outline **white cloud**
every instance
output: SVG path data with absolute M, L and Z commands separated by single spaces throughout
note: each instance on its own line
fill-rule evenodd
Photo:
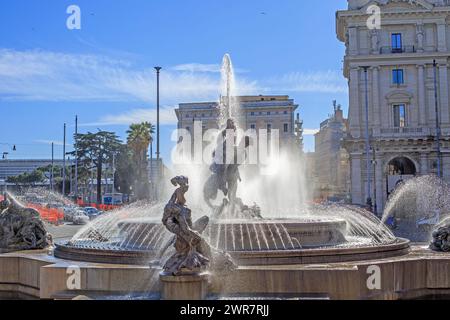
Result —
M 33 141 L 36 142 L 34 143 L 45 144 L 51 145 L 53 142 L 55 146 L 62 146 L 64 145 L 63 141 L 57 141 L 42 139 L 38 139 Z M 67 143 L 66 144 L 67 146 Z
M 135 101 L 154 102 L 156 98 L 156 86 L 155 73 L 153 69 L 140 69 L 135 67 L 128 61 L 111 59 L 103 56 L 93 55 L 69 54 L 37 50 L 27 51 L 19 51 L 4 49 L 0 49 L 0 97 L 6 100 L 39 101 Z M 165 103 L 176 103 L 187 100 L 217 98 L 219 94 L 217 89 L 220 85 L 220 76 L 212 74 L 177 71 L 169 69 L 161 73 L 161 97 Z
M 220 73 L 221 71 L 221 66 L 217 64 L 206 64 L 194 63 L 190 63 L 188 64 L 182 64 L 171 67 L 171 70 L 177 71 L 188 72 L 203 72 Z
M 136 68 L 130 61 L 109 58 L 105 56 L 80 54 L 70 54 L 38 50 L 20 51 L 0 48 L 0 97 L 5 100 L 46 101 L 127 101 L 153 102 L 156 100 L 155 79 L 155 73 L 152 68 L 144 69 Z M 186 101 L 203 100 L 216 100 L 220 93 L 220 64 L 211 64 L 189 63 L 166 68 L 161 74 L 161 99 L 166 104 L 175 104 Z M 347 85 L 343 76 L 337 71 L 319 71 L 315 72 L 296 72 L 257 81 L 243 77 L 237 77 L 237 94 L 255 94 L 301 92 L 332 93 L 342 93 L 347 92 Z
M 103 117 L 94 123 L 88 123 L 80 124 L 80 126 L 89 126 L 112 125 L 129 125 L 135 123 L 140 123 L 144 121 L 148 121 L 152 123 L 152 124 L 156 124 L 156 117 L 157 117 L 155 109 L 134 109 L 127 112 L 128 113 L 107 115 Z M 160 123 L 163 125 L 172 125 L 177 123 L 177 119 L 173 107 L 162 107 L 160 110 Z
M 299 72 L 293 72 L 270 80 L 269 83 L 280 91 L 297 92 L 324 93 L 348 93 L 348 86 L 344 76 L 337 71 L 329 70 L 327 71 Z

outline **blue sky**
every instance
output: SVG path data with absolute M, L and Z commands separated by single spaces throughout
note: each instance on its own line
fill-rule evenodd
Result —
M 50 141 L 55 141 L 57 157 L 62 157 L 63 122 L 68 124 L 68 144 L 71 149 L 75 115 L 79 116 L 80 132 L 94 131 L 98 129 L 115 131 L 124 139 L 128 125 L 132 122 L 155 119 L 155 78 L 153 67 L 158 64 L 163 67 L 161 79 L 162 131 L 162 155 L 169 160 L 172 146 L 170 135 L 176 124 L 173 109 L 179 102 L 212 101 L 218 100 L 220 75 L 217 71 L 223 55 L 229 53 L 237 70 L 237 81 L 241 94 L 288 94 L 301 106 L 299 110 L 306 127 L 306 150 L 314 150 L 314 140 L 311 134 L 332 111 L 331 103 L 334 98 L 347 110 L 348 101 L 346 81 L 342 75 L 343 45 L 335 37 L 335 11 L 346 7 L 346 0 L 305 1 L 301 0 L 113 0 L 1 0 L 0 5 L 0 153 L 10 151 L 7 143 L 17 145 L 17 152 L 10 152 L 10 158 L 50 158 Z M 67 7 L 74 4 L 81 8 L 81 30 L 70 30 L 66 27 Z

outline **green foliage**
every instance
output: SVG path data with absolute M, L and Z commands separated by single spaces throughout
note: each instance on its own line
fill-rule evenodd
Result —
M 149 198 L 150 194 L 147 153 L 150 145 L 153 141 L 153 135 L 155 132 L 155 128 L 150 122 L 143 122 L 138 124 L 132 124 L 127 132 L 128 136 L 127 139 L 127 156 L 123 160 L 128 162 L 128 168 L 132 170 L 129 174 L 128 180 L 132 180 L 131 186 L 132 184 L 136 197 L 141 200 Z M 126 162 L 123 166 L 127 167 Z
M 95 133 L 88 132 L 87 134 L 77 134 L 74 136 L 77 153 L 74 151 L 70 154 L 73 156 L 78 156 L 78 166 L 89 170 L 95 168 L 97 172 L 97 203 L 102 203 L 102 198 L 101 185 L 103 168 L 106 163 L 112 165 L 113 156 L 119 152 L 121 146 L 121 142 L 118 137 L 114 132 L 100 131 Z
M 22 184 L 33 185 L 39 183 L 41 183 L 45 181 L 45 177 L 42 171 L 38 170 L 34 170 L 33 172 L 29 173 L 23 173 L 17 176 L 12 177 L 8 177 L 7 182 L 9 183 L 13 183 L 18 185 Z

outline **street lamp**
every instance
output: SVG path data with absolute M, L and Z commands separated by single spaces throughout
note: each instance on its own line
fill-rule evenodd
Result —
M 156 153 L 158 170 L 157 171 L 157 178 L 159 184 L 160 172 L 161 168 L 160 167 L 160 115 L 160 72 L 162 68 L 162 67 L 157 66 L 155 68 L 157 75 L 157 151 Z M 156 197 L 158 200 L 158 195 L 156 192 Z M 157 188 L 154 189 L 157 190 Z
M 163 67 L 155 67 L 155 68 L 157 75 L 157 150 L 156 154 L 157 156 L 157 160 L 159 160 L 160 156 L 160 72 L 162 68 Z

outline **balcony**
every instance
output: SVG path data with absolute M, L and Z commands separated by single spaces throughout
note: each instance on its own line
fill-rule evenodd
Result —
M 416 50 L 415 46 L 411 46 L 395 47 L 385 46 L 387 47 L 381 47 L 380 50 L 380 54 L 392 54 L 411 53 L 415 53 L 416 51 Z
M 373 130 L 373 136 L 379 138 L 406 138 L 425 137 L 431 134 L 430 128 L 424 127 L 405 127 L 401 128 L 378 128 Z

